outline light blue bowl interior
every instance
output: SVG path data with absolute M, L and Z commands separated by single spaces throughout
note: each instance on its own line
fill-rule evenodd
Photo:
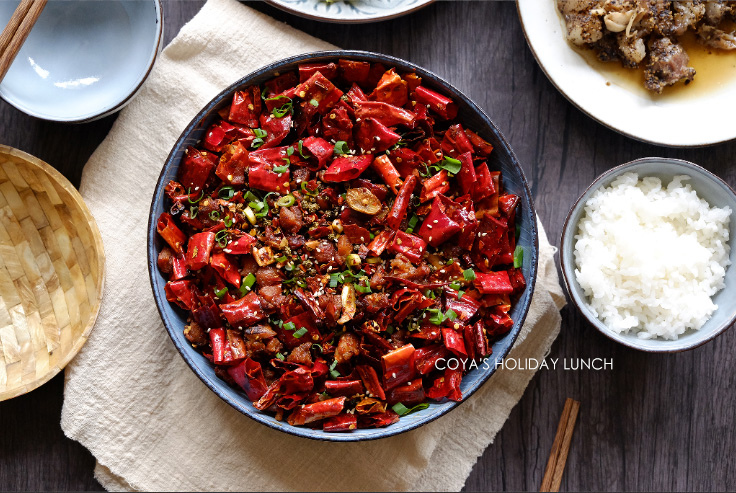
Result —
M 217 111 L 230 103 L 233 92 L 253 84 L 261 84 L 273 77 L 276 70 L 282 73 L 297 68 L 298 63 L 334 61 L 339 57 L 383 62 L 387 67 L 395 67 L 400 71 L 416 71 L 424 80 L 424 84 L 452 97 L 460 106 L 459 120 L 476 131 L 495 147 L 488 165 L 493 170 L 501 170 L 506 190 L 519 195 L 522 201 L 516 218 L 521 228 L 519 243 L 525 250 L 522 269 L 528 286 L 510 313 L 515 323 L 510 333 L 493 345 L 493 355 L 488 358 L 486 365 L 472 371 L 462 379 L 461 388 L 464 400 L 481 386 L 495 370 L 495 363 L 506 355 L 518 335 L 530 304 L 536 278 L 538 249 L 536 222 L 531 196 L 522 171 L 511 149 L 490 120 L 477 106 L 451 86 L 434 75 L 405 61 L 384 55 L 355 51 L 323 52 L 314 55 L 303 55 L 276 62 L 245 77 L 225 90 L 208 104 L 185 130 L 166 161 L 153 198 L 148 235 L 149 270 L 154 296 L 166 328 L 176 347 L 192 369 L 210 389 L 239 411 L 256 420 L 273 428 L 293 434 L 310 438 L 337 441 L 355 441 L 386 437 L 410 430 L 437 418 L 456 407 L 458 403 L 450 401 L 431 404 L 429 408 L 404 417 L 397 423 L 386 428 L 356 430 L 349 433 L 326 433 L 319 429 L 291 426 L 255 409 L 242 392 L 229 386 L 214 374 L 213 366 L 186 341 L 183 332 L 186 321 L 186 313 L 166 300 L 164 289 L 166 281 L 156 266 L 156 258 L 163 245 L 155 230 L 156 220 L 165 209 L 164 186 L 175 177 L 185 149 L 190 145 L 197 145 L 208 127 L 218 118 Z
M 27 114 L 48 120 L 61 121 L 79 121 L 101 116 L 120 108 L 135 92 L 145 77 L 158 52 L 162 30 L 160 4 L 152 0 L 112 0 L 100 1 L 78 0 L 50 0 L 38 20 L 0 86 L 0 97 Z M 19 1 L 0 1 L 0 25 L 6 25 Z
M 595 327 L 607 336 L 630 347 L 652 352 L 665 352 L 680 351 L 694 348 L 715 337 L 731 325 L 736 317 L 736 298 L 733 293 L 736 288 L 736 250 L 733 244 L 733 235 L 736 230 L 736 196 L 726 183 L 700 166 L 684 161 L 665 158 L 644 158 L 615 168 L 599 177 L 583 195 L 572 209 L 563 232 L 561 243 L 561 265 L 569 293 L 583 313 Z M 646 340 L 638 338 L 635 334 L 618 334 L 608 329 L 592 312 L 582 289 L 576 280 L 574 250 L 579 221 L 584 213 L 584 206 L 590 196 L 599 188 L 608 186 L 617 177 L 626 172 L 638 173 L 640 178 L 651 176 L 660 178 L 665 186 L 677 175 L 686 175 L 692 177 L 688 182 L 696 192 L 712 206 L 722 207 L 729 206 L 733 212 L 730 219 L 731 247 L 730 256 L 731 264 L 726 272 L 725 287 L 715 295 L 714 300 L 718 308 L 701 329 L 688 331 L 674 341 L 659 339 Z

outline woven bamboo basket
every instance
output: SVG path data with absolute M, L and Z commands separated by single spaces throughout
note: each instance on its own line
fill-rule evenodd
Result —
M 76 354 L 85 342 L 98 314 L 104 286 L 104 249 L 97 225 L 77 190 L 57 171 L 39 159 L 7 146 L 0 146 L 0 401 L 29 392 L 55 376 Z

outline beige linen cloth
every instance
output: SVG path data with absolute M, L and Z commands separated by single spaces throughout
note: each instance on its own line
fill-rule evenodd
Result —
M 378 441 L 342 444 L 313 441 L 274 431 L 243 416 L 208 390 L 179 356 L 164 329 L 152 297 L 146 264 L 146 230 L 151 196 L 167 154 L 186 125 L 202 106 L 229 84 L 269 61 L 305 52 L 334 48 L 231 0 L 210 0 L 164 51 L 139 95 L 120 115 L 106 140 L 100 145 L 84 169 L 81 191 L 101 230 L 107 254 L 107 279 L 102 308 L 89 340 L 66 371 L 65 397 L 61 424 L 66 435 L 87 447 L 97 459 L 96 478 L 110 490 L 460 490 L 482 451 L 491 443 L 533 375 L 532 371 L 498 371 L 483 388 L 451 414 L 406 434 Z M 544 358 L 560 329 L 559 309 L 565 304 L 552 258 L 554 250 L 541 228 L 539 276 L 531 309 L 511 356 Z

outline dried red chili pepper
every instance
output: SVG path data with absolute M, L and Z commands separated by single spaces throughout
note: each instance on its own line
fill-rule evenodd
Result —
M 346 398 L 344 397 L 329 399 L 315 403 L 302 406 L 292 413 L 287 420 L 289 424 L 295 426 L 307 424 L 319 420 L 336 416 L 340 414 L 343 410 Z
M 261 301 L 256 293 L 250 292 L 239 300 L 231 303 L 220 305 L 220 309 L 230 325 L 234 327 L 243 327 L 251 325 L 262 320 L 266 317 L 266 313 L 262 310 Z
M 445 120 L 453 120 L 457 115 L 457 105 L 450 99 L 423 86 L 419 86 L 414 91 L 414 95 L 417 102 L 419 104 L 425 105 L 435 113 Z
M 412 194 L 417 183 L 417 177 L 412 175 L 413 176 L 408 177 L 399 190 L 391 210 L 386 220 L 386 223 L 389 228 L 394 230 L 398 229 L 401 223 L 407 215 L 407 211 L 411 198 Z
M 187 239 L 183 232 L 178 227 L 169 213 L 162 213 L 157 222 L 157 232 L 171 247 L 176 253 L 180 255 L 184 253 L 184 244 Z
M 359 176 L 369 167 L 373 160 L 373 156 L 369 154 L 357 156 L 343 156 L 336 158 L 325 172 L 323 178 L 325 182 L 342 182 L 352 180 Z
M 353 414 L 342 414 L 325 420 L 323 424 L 323 430 L 326 432 L 343 432 L 357 429 L 357 417 Z

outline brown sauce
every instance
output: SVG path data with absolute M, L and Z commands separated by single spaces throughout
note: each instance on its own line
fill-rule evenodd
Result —
M 706 93 L 711 93 L 722 90 L 736 80 L 736 51 L 719 50 L 705 46 L 698 42 L 697 37 L 694 33 L 689 32 L 678 39 L 690 57 L 690 65 L 697 71 L 693 81 L 688 84 L 681 82 L 665 88 L 662 94 L 651 93 L 644 86 L 644 71 L 643 67 L 636 69 L 625 68 L 618 61 L 608 62 L 601 62 L 596 56 L 594 51 L 575 47 L 575 51 L 581 55 L 588 64 L 605 76 L 608 85 L 614 84 L 640 95 L 656 100 L 663 100 L 671 98 L 696 98 Z

